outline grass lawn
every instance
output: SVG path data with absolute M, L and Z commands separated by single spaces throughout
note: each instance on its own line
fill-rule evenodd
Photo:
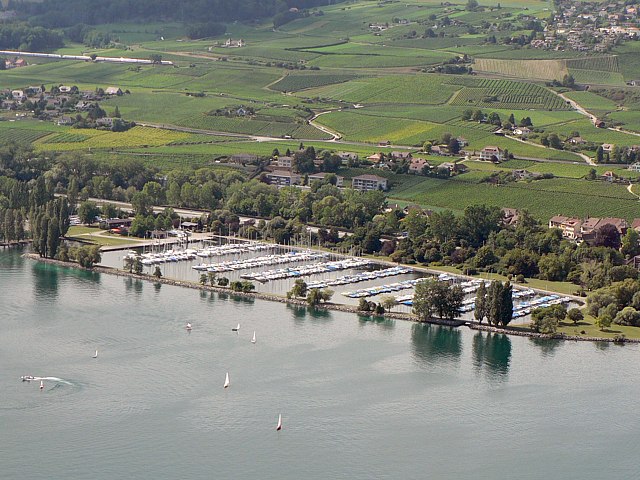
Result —
M 142 240 L 132 237 L 123 237 L 119 235 L 113 235 L 104 230 L 97 228 L 82 226 L 74 226 L 69 229 L 66 238 L 72 241 L 74 240 L 91 243 L 103 246 L 113 246 L 128 245 L 133 243 L 142 242 Z

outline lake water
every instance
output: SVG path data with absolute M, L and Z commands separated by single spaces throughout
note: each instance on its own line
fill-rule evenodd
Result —
M 543 341 L 380 319 L 372 320 L 338 312 L 315 312 L 276 303 L 235 298 L 45 265 L 22 259 L 16 251 L 0 253 L 0 479 L 343 479 L 639 479 L 637 401 L 640 396 L 639 346 Z M 52 377 L 40 392 L 39 382 L 20 382 L 20 375 Z M 284 428 L 278 433 L 274 427 L 281 412 Z M 231 387 L 222 388 L 226 371 L 230 375 Z M 183 328 L 188 320 L 194 327 L 190 334 Z M 255 329 L 258 343 L 249 342 Z M 230 330 L 240 322 L 238 334 Z

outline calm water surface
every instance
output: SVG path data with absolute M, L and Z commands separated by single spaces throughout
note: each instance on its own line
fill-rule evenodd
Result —
M 338 478 L 361 479 L 567 479 L 640 478 L 637 446 L 640 441 L 636 404 L 640 394 L 637 346 L 539 341 L 394 321 L 370 320 L 336 312 L 315 312 L 274 303 L 253 301 L 49 266 L 23 260 L 16 251 L 0 253 L 0 479 L 317 479 Z M 41 392 L 38 382 L 20 382 L 20 375 L 50 376 Z M 283 413 L 283 431 L 275 432 L 278 413 Z M 229 389 L 222 387 L 227 370 L 232 381 Z M 191 335 L 183 328 L 187 320 L 193 324 Z M 249 343 L 255 329 L 258 343 Z M 238 335 L 230 329 L 240 322 Z

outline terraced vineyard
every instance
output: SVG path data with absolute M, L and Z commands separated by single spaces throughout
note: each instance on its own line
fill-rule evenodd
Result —
M 562 79 L 564 75 L 568 74 L 568 70 L 564 60 L 527 60 L 505 59 L 476 58 L 474 64 L 474 69 L 478 71 L 502 75 L 519 78 L 528 78 L 546 80 Z
M 91 138 L 91 136 L 78 133 L 60 133 L 51 135 L 44 139 L 43 139 L 42 143 L 68 143 L 83 142 Z
M 580 84 L 587 84 L 608 85 L 621 86 L 625 84 L 624 79 L 622 74 L 618 72 L 595 70 L 578 69 L 570 68 L 570 72 L 576 82 Z

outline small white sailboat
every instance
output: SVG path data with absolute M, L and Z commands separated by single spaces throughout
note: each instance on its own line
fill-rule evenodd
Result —
M 44 383 L 42 379 L 40 382 L 40 390 L 43 390 L 44 388 Z
M 192 327 L 191 323 L 187 322 L 186 326 L 186 330 L 189 331 L 193 330 L 192 329 Z
M 230 384 L 230 381 L 229 374 L 227 371 L 224 386 L 224 388 L 228 388 Z
M 232 331 L 234 331 L 238 332 L 240 328 L 240 323 L 238 323 L 236 328 L 232 328 Z
M 282 417 L 280 413 L 279 415 L 278 421 L 277 425 L 276 430 L 279 431 L 282 429 Z
M 251 343 L 255 344 L 256 342 L 256 333 L 254 330 L 253 335 L 253 336 L 251 340 Z

